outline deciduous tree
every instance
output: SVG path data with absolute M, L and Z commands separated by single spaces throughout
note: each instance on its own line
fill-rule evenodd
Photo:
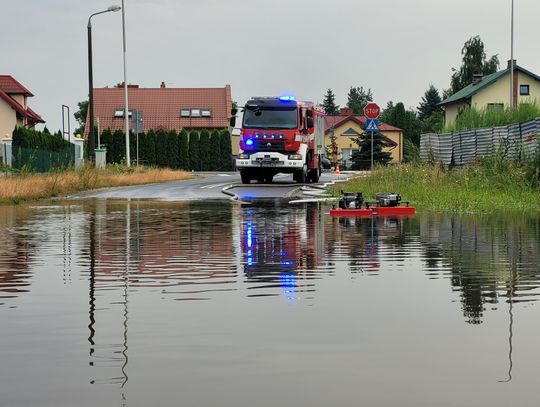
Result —
M 348 101 L 347 106 L 352 109 L 352 113 L 356 115 L 363 114 L 363 109 L 367 103 L 373 100 L 373 97 L 371 89 L 364 90 L 364 87 L 351 87 L 348 94 Z
M 462 66 L 458 69 L 452 68 L 453 73 L 451 77 L 451 89 L 453 94 L 472 83 L 473 75 L 478 74 L 487 75 L 496 72 L 499 68 L 499 62 L 498 55 L 494 55 L 487 59 L 484 44 L 478 35 L 469 39 L 464 45 L 461 52 L 462 56 Z

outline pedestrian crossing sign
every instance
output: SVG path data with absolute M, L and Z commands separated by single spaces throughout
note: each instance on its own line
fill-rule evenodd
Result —
M 379 120 L 377 119 L 367 119 L 366 122 L 366 130 L 374 132 L 379 131 Z

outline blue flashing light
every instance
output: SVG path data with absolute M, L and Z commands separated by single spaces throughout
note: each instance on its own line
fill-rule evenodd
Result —
M 281 96 L 279 99 L 282 101 L 294 101 L 295 99 L 295 97 L 294 96 L 286 95 L 285 96 Z
M 247 139 L 245 142 L 246 145 L 248 146 L 252 146 L 254 143 L 253 139 Z

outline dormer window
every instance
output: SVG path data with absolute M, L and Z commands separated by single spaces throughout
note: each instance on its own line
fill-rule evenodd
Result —
M 116 109 L 114 115 L 115 118 L 123 118 L 124 116 L 124 109 Z M 132 115 L 132 110 L 129 110 L 128 113 L 128 117 L 131 117 Z
M 191 117 L 192 118 L 208 118 L 212 117 L 212 113 L 211 109 L 207 108 L 195 108 L 187 109 L 189 108 L 185 108 L 180 110 L 180 117 L 185 118 Z

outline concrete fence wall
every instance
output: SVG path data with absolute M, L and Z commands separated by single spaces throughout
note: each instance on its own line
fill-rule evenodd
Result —
M 505 126 L 463 131 L 459 132 L 438 134 L 432 133 L 422 134 L 420 140 L 420 157 L 422 161 L 435 161 L 447 165 L 453 164 L 459 166 L 474 162 L 478 157 L 489 155 L 501 150 L 509 160 L 515 159 L 534 154 L 538 151 L 540 135 L 540 118 L 527 122 Z

